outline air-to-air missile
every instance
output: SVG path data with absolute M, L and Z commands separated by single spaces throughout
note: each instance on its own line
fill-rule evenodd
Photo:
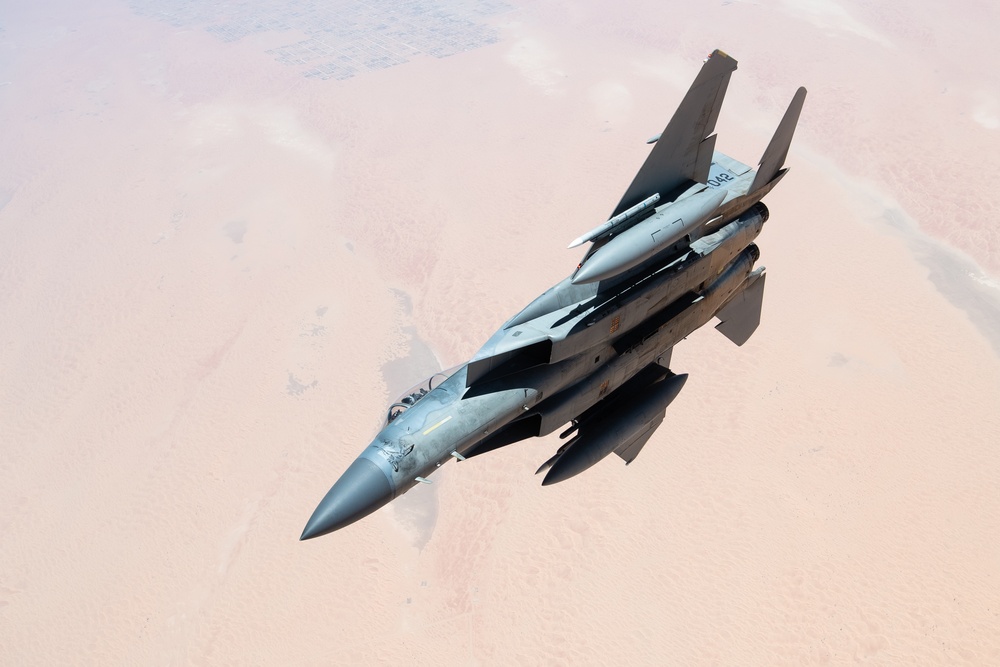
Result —
M 382 429 L 327 493 L 306 524 L 301 540 L 327 534 L 359 520 L 427 479 L 435 470 L 452 458 L 460 461 L 532 437 L 545 436 L 569 424 L 560 435 L 565 442 L 537 471 L 546 473 L 542 485 L 560 482 L 583 472 L 613 452 L 630 464 L 663 420 L 666 408 L 681 390 L 688 376 L 668 370 L 673 346 L 715 317 L 721 321 L 715 328 L 741 346 L 758 327 L 765 279 L 764 267 L 754 268 L 760 252 L 754 243 L 769 215 L 761 200 L 787 172 L 783 165 L 807 91 L 799 87 L 755 170 L 715 150 L 715 124 L 736 60 L 717 50 L 710 55 L 664 131 L 649 141 L 655 146 L 608 220 L 572 242 L 570 247 L 591 243 L 577 269 L 506 322 L 467 363 L 436 375 L 407 392 L 390 406 Z

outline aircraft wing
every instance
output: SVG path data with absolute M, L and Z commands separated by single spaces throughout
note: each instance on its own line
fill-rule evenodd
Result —
M 610 217 L 617 215 L 655 194 L 659 194 L 666 199 L 670 192 L 690 181 L 705 183 L 708 177 L 715 145 L 714 129 L 731 75 L 737 68 L 737 61 L 720 50 L 715 50 L 708 58 L 643 165 Z

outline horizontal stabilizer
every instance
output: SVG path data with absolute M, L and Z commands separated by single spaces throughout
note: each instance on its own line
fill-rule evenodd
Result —
M 759 325 L 760 320 L 765 279 L 762 267 L 748 278 L 748 284 L 729 301 L 716 315 L 722 321 L 716 328 L 738 346 L 742 346 L 751 336 Z
M 755 178 L 748 192 L 753 192 L 763 187 L 772 181 L 781 171 L 788 152 L 807 92 L 804 87 L 800 87 L 796 92 L 762 157 Z
M 737 69 L 737 61 L 721 51 L 717 50 L 710 55 L 662 134 L 658 138 L 645 162 L 610 217 L 617 215 L 655 194 L 663 196 L 690 181 L 706 183 L 715 143 L 712 135 L 732 72 Z

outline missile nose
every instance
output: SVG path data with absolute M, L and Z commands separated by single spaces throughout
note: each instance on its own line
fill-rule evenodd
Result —
M 609 270 L 607 266 L 606 257 L 596 255 L 580 267 L 571 278 L 571 283 L 575 285 L 591 283 L 615 275 L 614 266 Z
M 328 492 L 311 516 L 302 533 L 300 540 L 305 540 L 324 535 L 344 527 L 366 516 L 388 503 L 393 497 L 392 488 L 386 475 L 374 462 L 363 458 L 356 459 Z
M 558 483 L 566 480 L 577 475 L 596 463 L 596 460 L 577 455 L 568 457 L 563 456 L 556 460 L 553 464 L 543 480 L 542 486 L 546 486 Z

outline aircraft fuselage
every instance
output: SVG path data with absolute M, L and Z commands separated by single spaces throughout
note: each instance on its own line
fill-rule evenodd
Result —
M 754 242 L 769 215 L 761 200 L 787 173 L 783 165 L 806 92 L 799 88 L 755 170 L 715 150 L 714 125 L 736 60 L 717 50 L 709 58 L 615 210 L 606 221 L 574 240 L 569 247 L 591 243 L 575 271 L 508 320 L 469 361 L 451 372 L 439 373 L 392 404 L 383 428 L 323 498 L 304 529 L 301 539 L 316 537 L 350 525 L 421 483 L 430 483 L 435 470 L 452 459 L 462 460 L 533 437 L 545 436 L 569 424 L 561 436 L 565 442 L 537 471 L 548 471 L 542 485 L 562 482 L 589 468 L 613 452 L 629 464 L 648 441 L 688 377 L 669 370 L 673 346 L 717 316 L 717 329 L 739 346 L 751 336 L 759 324 L 765 274 L 754 266 L 760 254 Z

